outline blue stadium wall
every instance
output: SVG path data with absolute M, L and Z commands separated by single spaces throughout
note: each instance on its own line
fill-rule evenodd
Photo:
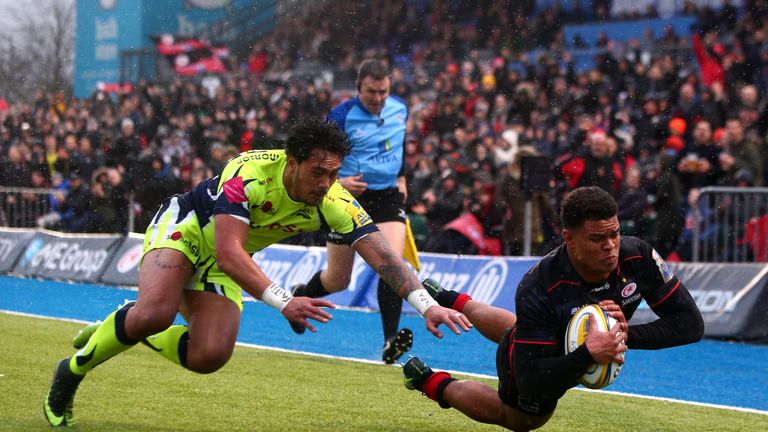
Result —
M 134 233 L 127 237 L 117 235 L 71 235 L 45 231 L 0 228 L 0 272 L 18 276 L 136 287 L 142 247 L 142 236 Z M 768 343 L 768 266 L 759 264 L 670 263 L 671 267 L 689 289 L 703 315 L 706 337 Z M 520 279 L 538 259 L 533 257 L 482 257 L 421 253 L 420 278 L 432 277 L 450 289 L 468 293 L 477 300 L 514 311 L 514 295 Z M 273 281 L 285 287 L 306 281 L 326 264 L 325 248 L 272 245 L 252 257 Z M 355 259 L 350 288 L 327 297 L 338 305 L 373 309 L 377 307 L 376 292 L 378 276 L 359 256 Z M 655 314 L 643 303 L 632 319 L 633 324 L 655 320 Z M 407 303 L 404 310 L 416 313 Z
M 74 65 L 74 96 L 81 98 L 89 97 L 99 82 L 108 83 L 117 83 L 120 78 L 120 53 L 126 50 L 152 48 L 151 35 L 167 33 L 189 36 L 197 34 L 219 20 L 234 16 L 237 11 L 246 7 L 264 8 L 266 18 L 273 24 L 276 0 L 77 0 L 76 7 L 75 54 Z

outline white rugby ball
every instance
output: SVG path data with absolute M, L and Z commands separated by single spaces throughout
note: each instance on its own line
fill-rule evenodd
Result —
M 607 332 L 618 322 L 608 315 L 606 311 L 601 308 L 596 304 L 591 304 L 583 307 L 576 312 L 571 318 L 567 327 L 565 335 L 565 344 L 566 354 L 571 353 L 584 343 L 586 337 L 589 329 L 589 320 L 595 320 L 597 330 L 603 332 Z M 618 376 L 623 366 L 615 362 L 608 364 L 594 364 L 579 378 L 579 382 L 586 387 L 593 389 L 598 389 L 606 387 L 614 381 Z

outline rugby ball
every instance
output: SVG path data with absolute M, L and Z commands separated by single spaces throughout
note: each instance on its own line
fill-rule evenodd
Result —
M 574 313 L 568 324 L 565 335 L 565 344 L 566 354 L 571 353 L 584 343 L 586 337 L 590 326 L 590 320 L 595 320 L 597 330 L 603 332 L 607 332 L 618 322 L 607 314 L 607 312 L 601 308 L 596 304 L 591 304 L 583 307 Z M 623 366 L 615 362 L 608 364 L 594 364 L 579 378 L 579 382 L 586 387 L 593 389 L 598 389 L 606 387 L 614 381 L 618 376 Z

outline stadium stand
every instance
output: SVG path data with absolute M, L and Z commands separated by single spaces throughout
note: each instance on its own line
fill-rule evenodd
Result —
M 65 231 L 113 232 L 142 231 L 162 197 L 187 190 L 218 171 L 227 158 L 245 149 L 278 147 L 292 119 L 302 115 L 324 116 L 332 105 L 354 94 L 354 66 L 367 57 L 386 59 L 393 68 L 393 92 L 410 105 L 406 158 L 410 191 L 408 205 L 422 250 L 461 243 L 461 253 L 483 253 L 428 207 L 425 194 L 444 194 L 442 186 L 454 179 L 463 191 L 460 212 L 472 214 L 504 255 L 521 255 L 524 192 L 519 189 L 522 156 L 547 157 L 552 167 L 552 188 L 536 193 L 532 215 L 534 253 L 542 253 L 558 242 L 557 204 L 570 187 L 596 183 L 617 196 L 631 193 L 642 200 L 623 200 L 632 216 L 623 233 L 643 237 L 667 257 L 690 256 L 679 244 L 691 245 L 685 234 L 690 192 L 713 186 L 759 187 L 768 184 L 765 167 L 768 124 L 768 7 L 764 1 L 744 0 L 741 8 L 699 9 L 691 3 L 671 19 L 660 19 L 656 11 L 610 15 L 611 2 L 591 2 L 592 10 L 558 8 L 559 2 L 448 1 L 344 2 L 317 1 L 310 12 L 280 17 L 273 31 L 245 47 L 234 47 L 227 73 L 217 74 L 217 85 L 198 77 L 147 82 L 95 92 L 91 98 L 79 100 L 39 91 L 29 103 L 13 103 L 0 113 L 0 225 L 14 227 L 46 226 Z M 764 233 L 764 224 L 756 221 L 736 244 L 754 244 L 745 260 L 765 259 L 764 243 L 756 244 L 754 232 Z M 767 209 L 757 204 L 746 220 L 764 221 Z M 702 120 L 710 130 L 697 132 Z M 311 244 L 323 239 L 300 239 Z M 14 189 L 32 186 L 38 191 Z

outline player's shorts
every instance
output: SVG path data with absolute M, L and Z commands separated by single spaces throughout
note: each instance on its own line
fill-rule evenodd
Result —
M 391 222 L 400 222 L 405 223 L 406 217 L 403 194 L 396 188 L 389 188 L 381 190 L 366 190 L 356 198 L 357 202 L 361 205 L 372 219 L 374 223 Z M 336 244 L 347 244 L 338 234 L 331 230 L 327 237 L 327 241 Z
M 554 412 L 557 404 L 557 400 L 541 400 L 533 401 L 522 398 L 517 390 L 514 373 L 513 350 L 513 344 L 512 342 L 516 328 L 512 327 L 506 331 L 499 344 L 497 350 L 496 362 L 499 385 L 498 393 L 501 400 L 507 405 L 517 410 L 529 415 L 539 417 L 546 416 Z
M 142 259 L 149 251 L 162 248 L 174 249 L 185 255 L 195 267 L 195 273 L 191 278 L 185 289 L 195 291 L 206 291 L 221 295 L 233 301 L 242 312 L 242 291 L 240 286 L 236 283 L 219 268 L 212 251 L 208 250 L 195 212 L 190 203 L 186 202 L 181 196 L 174 196 L 165 200 L 151 222 L 146 231 L 143 246 Z

